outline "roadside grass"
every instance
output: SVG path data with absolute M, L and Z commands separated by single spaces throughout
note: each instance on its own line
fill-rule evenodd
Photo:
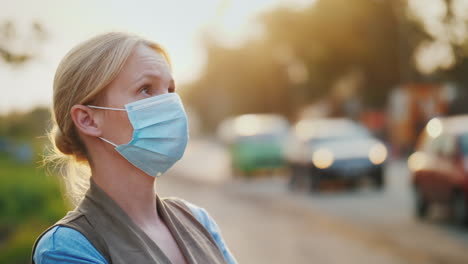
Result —
M 32 247 L 35 240 L 47 227 L 53 224 L 66 214 L 67 209 L 61 195 L 59 182 L 55 177 L 47 176 L 44 168 L 40 167 L 38 163 L 34 162 L 28 163 L 21 163 L 16 161 L 10 156 L 1 153 L 0 158 L 0 263 L 7 263 L 16 264 L 29 263 Z

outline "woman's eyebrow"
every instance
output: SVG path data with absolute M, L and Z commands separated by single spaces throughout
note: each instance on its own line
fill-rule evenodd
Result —
M 160 74 L 152 72 L 143 72 L 142 74 L 137 77 L 139 78 L 136 78 L 134 82 L 136 83 L 140 81 L 145 78 L 147 78 L 161 80 L 162 78 Z
M 161 81 L 163 80 L 163 76 L 158 73 L 152 72 L 144 72 L 136 78 L 133 83 L 135 87 L 136 86 L 139 85 L 140 82 L 146 78 L 153 79 L 158 80 L 156 81 Z M 171 83 L 174 83 L 174 80 L 172 76 L 169 76 L 169 80 L 167 80 Z

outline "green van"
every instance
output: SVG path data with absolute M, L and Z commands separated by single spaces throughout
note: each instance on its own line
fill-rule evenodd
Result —
M 232 169 L 236 174 L 249 175 L 260 170 L 271 170 L 280 168 L 284 166 L 283 152 L 284 146 L 288 133 L 289 125 L 286 119 L 279 115 L 271 114 L 247 114 L 231 118 L 223 121 L 218 128 L 218 137 L 228 146 L 231 159 Z

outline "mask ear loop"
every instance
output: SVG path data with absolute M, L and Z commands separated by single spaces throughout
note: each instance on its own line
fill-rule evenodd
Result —
M 102 137 L 98 137 L 105 142 L 106 142 L 110 144 L 115 147 L 117 147 L 117 145 L 110 141 Z
M 126 111 L 126 109 L 118 108 L 113 108 L 103 107 L 91 105 L 85 105 L 91 108 L 99 109 L 110 110 L 122 111 Z
M 99 109 L 110 110 L 122 111 L 126 111 L 126 109 L 117 108 L 113 108 L 103 107 L 91 105 L 85 105 L 91 108 Z M 109 143 L 110 144 L 115 147 L 117 147 L 117 145 L 110 141 L 102 137 L 98 137 L 105 142 Z

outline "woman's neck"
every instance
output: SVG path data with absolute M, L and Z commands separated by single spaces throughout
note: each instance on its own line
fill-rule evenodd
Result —
M 98 166 L 92 165 L 92 176 L 96 184 L 120 206 L 140 228 L 144 229 L 161 221 L 157 213 L 156 195 L 154 183 L 155 183 L 155 178 L 148 175 L 135 167 L 122 157 L 118 156 L 116 158 L 121 160 L 115 160 L 111 162 L 101 162 Z M 102 166 L 107 163 L 109 166 Z

